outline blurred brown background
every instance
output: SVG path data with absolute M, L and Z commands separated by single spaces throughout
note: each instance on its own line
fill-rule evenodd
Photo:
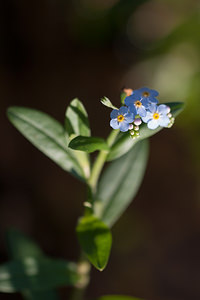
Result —
M 76 260 L 79 254 L 79 249 L 74 230 L 77 219 L 83 212 L 82 204 L 85 194 L 85 187 L 57 166 L 37 150 L 16 131 L 6 118 L 6 107 L 13 105 L 23 105 L 45 111 L 63 123 L 65 108 L 74 97 L 79 97 L 83 102 L 88 112 L 93 135 L 105 137 L 109 131 L 109 110 L 102 106 L 99 101 L 102 96 L 107 96 L 115 105 L 119 105 L 119 93 L 122 86 L 138 88 L 146 85 L 159 91 L 161 101 L 186 101 L 186 107 L 172 129 L 162 131 L 151 139 L 151 151 L 146 174 L 138 195 L 127 211 L 113 228 L 113 245 L 110 262 L 103 273 L 93 270 L 91 282 L 87 292 L 88 299 L 107 294 L 124 294 L 141 297 L 150 300 L 200 300 L 200 213 L 199 200 L 200 188 L 199 184 L 200 166 L 199 152 L 200 146 L 199 134 L 200 126 L 199 114 L 200 100 L 200 2 L 193 0 L 134 1 L 126 0 L 49 0 L 33 1 L 1 0 L 0 5 L 0 81 L 1 115 L 0 122 L 1 136 L 0 159 L 1 170 L 0 177 L 0 252 L 1 262 L 5 262 L 8 258 L 5 246 L 5 233 L 8 228 L 15 227 L 36 240 L 45 253 L 54 257 Z M 20 295 L 0 293 L 0 299 L 22 299 Z M 62 299 L 67 299 L 69 290 L 63 288 L 59 290 Z

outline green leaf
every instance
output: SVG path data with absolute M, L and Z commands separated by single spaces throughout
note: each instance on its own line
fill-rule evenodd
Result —
M 96 137 L 91 137 L 79 136 L 71 140 L 68 146 L 73 149 L 76 150 L 84 151 L 89 153 L 93 152 L 97 150 L 109 150 L 109 148 L 106 141 L 102 138 Z
M 97 299 L 98 300 L 142 300 L 141 298 L 137 298 L 123 295 L 105 295 L 107 296 L 103 296 Z
M 148 155 L 148 144 L 147 140 L 140 142 L 134 147 L 125 155 L 119 159 L 111 163 L 103 173 L 98 186 L 94 204 L 94 213 L 104 222 L 110 227 L 114 224 L 124 211 L 133 199 L 137 192 L 143 178 L 146 166 Z
M 38 247 L 36 243 L 16 229 L 12 229 L 8 230 L 6 235 L 7 245 L 10 257 L 15 260 L 19 260 L 23 259 L 27 257 L 42 258 L 44 257 L 44 255 L 40 248 Z M 41 300 L 45 299 L 54 300 L 58 300 L 57 292 L 55 290 L 35 291 L 29 290 L 27 289 L 22 291 L 23 297 L 28 300 Z
M 23 259 L 9 262 L 4 264 L 0 266 L 0 291 L 9 293 L 16 292 L 22 292 L 25 290 L 38 291 L 51 289 L 59 286 L 66 285 L 74 285 L 78 280 L 76 269 L 76 264 L 62 260 L 55 260 L 48 258 L 44 258 L 26 257 Z
M 108 98 L 104 96 L 101 100 L 101 102 L 104 106 L 114 109 L 118 109 L 118 108 L 114 106 Z
M 81 135 L 86 136 L 90 136 L 91 133 L 90 130 L 87 112 L 86 111 L 82 103 L 79 99 L 76 98 L 71 101 L 69 106 L 67 107 L 65 115 L 65 125 L 66 133 L 69 139 L 69 141 L 77 136 Z M 84 172 L 86 178 L 89 178 L 90 174 L 90 159 L 88 154 L 82 151 L 73 151 L 73 153 Z
M 118 158 L 126 153 L 137 143 L 142 140 L 151 136 L 152 136 L 164 128 L 162 127 L 158 127 L 158 128 L 154 130 L 148 129 L 147 124 L 143 123 L 140 127 L 140 135 L 138 138 L 134 139 L 131 138 L 129 132 L 125 133 L 120 133 L 117 138 L 111 149 L 107 159 L 109 161 L 111 161 L 117 158 Z M 171 108 L 171 112 L 173 116 L 174 117 L 175 117 L 182 111 L 183 107 L 184 104 L 180 102 L 175 102 L 171 103 L 164 103 Z
M 74 135 L 90 136 L 90 130 L 87 112 L 86 111 L 82 103 L 79 99 L 75 98 L 70 103 L 70 104 L 67 109 L 65 115 L 65 127 L 67 132 L 69 136 Z
M 127 94 L 123 91 L 121 91 L 120 96 L 121 101 L 122 105 L 124 105 L 124 101 L 127 96 Z
M 11 229 L 7 232 L 6 236 L 7 240 L 7 246 L 9 253 L 10 257 L 15 260 L 24 259 L 22 258 L 29 257 L 33 257 L 37 258 L 40 257 L 44 257 L 42 250 L 38 247 L 36 243 L 16 229 Z
M 55 162 L 62 168 L 67 171 L 81 179 L 85 178 L 83 172 L 81 168 L 73 154 L 68 147 L 68 142 L 65 134 L 64 129 L 60 123 L 46 114 L 42 112 L 33 109 L 22 107 L 10 107 L 7 112 L 8 117 L 11 122 L 29 141 L 41 151 Z
M 79 221 L 76 230 L 78 239 L 83 250 L 89 260 L 98 270 L 102 271 L 106 267 L 110 253 L 112 241 L 111 233 L 108 227 L 100 220 L 96 217 L 91 215 L 81 218 Z

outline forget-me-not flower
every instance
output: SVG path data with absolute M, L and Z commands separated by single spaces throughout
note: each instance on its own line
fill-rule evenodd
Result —
M 153 104 L 149 106 L 149 111 L 147 111 L 147 113 L 145 117 L 142 117 L 143 122 L 147 123 L 147 127 L 150 129 L 155 129 L 159 126 L 163 127 L 167 127 L 170 123 L 170 119 L 168 115 L 170 112 L 170 108 L 166 105 L 162 104 L 157 106 L 156 104 Z
M 138 114 L 139 115 L 142 117 L 146 116 L 146 111 L 149 105 L 149 104 L 148 100 L 144 98 L 142 99 L 136 96 L 133 91 L 133 93 L 132 95 L 125 98 L 125 103 L 128 107 L 130 111 L 136 115 Z
M 140 100 L 141 101 L 145 99 L 147 101 L 151 104 L 152 103 L 158 103 L 158 100 L 156 98 L 159 94 L 156 90 L 150 89 L 146 87 L 144 87 L 133 91 L 133 95 L 132 96 L 136 99 Z
M 120 131 L 125 132 L 129 130 L 129 124 L 133 122 L 135 118 L 135 116 L 133 113 L 129 112 L 129 110 L 127 107 L 123 106 L 118 109 L 120 110 L 116 109 L 112 110 L 111 114 L 110 115 L 111 118 L 110 125 L 113 129 L 120 129 Z

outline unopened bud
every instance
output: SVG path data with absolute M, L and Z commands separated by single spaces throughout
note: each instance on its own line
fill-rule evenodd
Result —
M 137 118 L 134 120 L 134 124 L 137 126 L 139 126 L 142 122 L 143 121 L 139 118 Z

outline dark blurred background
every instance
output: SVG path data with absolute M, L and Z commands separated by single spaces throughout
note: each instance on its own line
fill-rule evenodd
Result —
M 146 175 L 137 197 L 113 228 L 113 245 L 110 262 L 103 274 L 93 269 L 91 283 L 87 292 L 88 300 L 104 294 L 124 294 L 141 297 L 150 300 L 200 300 L 200 207 L 199 203 L 200 187 L 199 183 L 200 171 L 200 135 L 200 4 L 198 0 L 165 0 L 161 1 L 113 0 L 48 0 L 34 1 L 0 0 L 0 97 L 1 101 L 0 118 L 1 139 L 0 156 L 1 171 L 0 176 L 0 262 L 8 261 L 8 257 L 5 242 L 5 233 L 8 228 L 15 227 L 35 239 L 45 253 L 54 257 L 76 260 L 80 253 L 74 230 L 78 218 L 83 212 L 82 204 L 85 194 L 85 187 L 57 166 L 25 140 L 9 122 L 6 117 L 6 107 L 13 105 L 21 105 L 35 108 L 44 111 L 63 123 L 65 108 L 74 97 L 79 97 L 87 109 L 92 129 L 93 135 L 106 137 L 109 131 L 109 110 L 100 104 L 100 98 L 105 95 L 118 106 L 121 87 L 137 88 L 147 86 L 160 91 L 160 102 L 175 101 L 186 101 L 185 110 L 177 119 L 173 129 L 163 131 L 151 138 L 151 150 Z M 0 299 L 22 299 L 20 295 L 0 293 Z M 58 291 L 63 299 L 67 299 L 68 289 L 62 288 Z

